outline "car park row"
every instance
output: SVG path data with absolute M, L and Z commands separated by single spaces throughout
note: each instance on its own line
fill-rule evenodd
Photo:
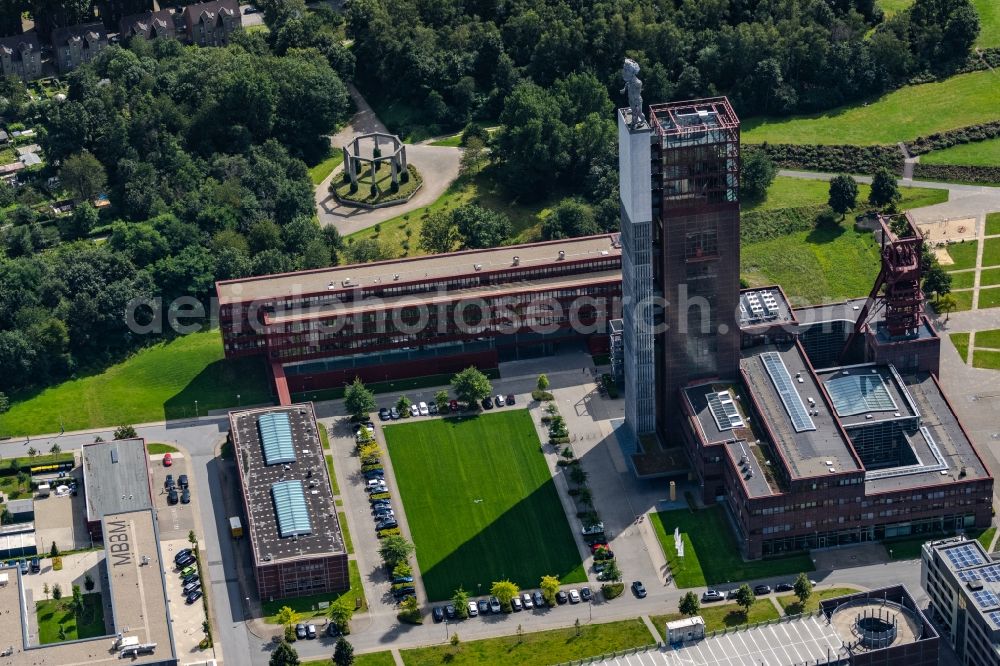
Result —
M 446 409 L 439 408 L 435 402 L 427 403 L 423 401 L 409 405 L 409 416 L 413 417 L 424 416 L 435 416 L 447 412 L 458 413 L 462 408 L 458 400 L 451 399 Z M 481 401 L 482 408 L 488 410 L 495 407 L 512 406 L 516 404 L 516 396 L 512 393 L 505 396 L 498 394 L 492 397 L 486 396 Z M 396 406 L 380 408 L 378 412 L 381 421 L 392 421 L 405 417 Z
M 566 604 L 577 604 L 583 602 L 591 602 L 593 594 L 589 587 L 583 587 L 579 590 L 573 588 L 568 591 L 560 590 L 556 593 L 555 604 L 550 606 L 545 600 L 540 591 L 524 592 L 511 599 L 510 610 L 505 610 L 497 597 L 493 596 L 468 601 L 468 617 L 484 616 L 494 614 L 510 613 L 533 610 L 541 610 Z M 440 622 L 445 620 L 452 621 L 458 618 L 458 612 L 453 603 L 432 607 L 432 616 L 435 622 Z
M 200 576 L 197 561 L 191 549 L 186 548 L 179 551 L 174 557 L 174 561 L 183 585 L 182 590 L 187 604 L 192 604 L 202 597 Z

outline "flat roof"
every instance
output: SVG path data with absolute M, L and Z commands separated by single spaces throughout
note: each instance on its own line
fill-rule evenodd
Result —
M 247 526 L 257 566 L 293 559 L 346 553 L 321 440 L 311 402 L 283 407 L 271 407 L 230 412 L 230 429 L 248 511 Z M 257 419 L 270 414 L 286 414 L 290 424 L 295 460 L 284 464 L 266 465 Z M 301 484 L 304 502 L 298 506 L 299 526 L 306 520 L 310 527 L 308 534 L 297 528 L 283 538 L 273 488 L 276 484 L 279 489 L 295 482 Z
M 993 561 L 986 549 L 976 540 L 956 537 L 927 543 L 925 547 L 936 553 L 944 566 L 953 572 L 959 583 L 958 587 L 967 600 L 966 607 L 972 608 L 988 621 L 994 631 L 1000 630 L 1000 562 Z
M 132 665 L 176 663 L 176 648 L 174 643 L 158 541 L 158 532 L 152 510 L 138 511 L 104 516 L 102 523 L 106 534 L 125 535 L 115 542 L 105 538 L 105 560 L 109 584 L 102 601 L 111 603 L 114 632 L 105 636 L 68 642 L 27 647 L 28 633 L 27 613 L 34 613 L 34 608 L 28 608 L 18 567 L 2 567 L 0 572 L 7 574 L 7 584 L 0 587 L 0 606 L 11 612 L 18 608 L 19 621 L 10 618 L 0 623 L 0 646 L 12 649 L 12 653 L 0 656 L 0 666 L 37 666 L 41 664 L 57 664 L 61 666 L 82 666 L 86 664 L 122 664 L 123 660 L 114 646 L 116 633 L 138 638 L 140 644 L 156 644 L 155 650 L 127 659 Z M 119 547 L 114 554 L 109 551 L 112 543 Z M 128 550 L 121 550 L 121 544 L 127 544 Z M 37 635 L 31 637 L 37 643 Z
M 82 461 L 84 488 L 87 507 L 87 520 L 94 523 L 104 515 L 153 508 L 148 463 L 148 457 L 143 438 L 85 444 L 82 448 Z
M 761 416 L 776 437 L 776 443 L 787 464 L 790 477 L 794 479 L 815 477 L 830 474 L 830 467 L 836 473 L 862 470 L 853 453 L 853 448 L 842 429 L 838 427 L 830 406 L 798 345 L 790 342 L 777 345 L 767 345 L 744 350 L 740 365 L 746 379 L 748 388 L 762 412 Z M 768 352 L 776 353 L 789 373 L 793 398 L 796 394 L 807 410 L 814 429 L 797 431 L 790 415 L 764 364 L 764 355 Z
M 867 299 L 861 298 L 848 300 L 843 302 L 802 306 L 793 308 L 793 313 L 800 326 L 808 327 L 810 325 L 821 322 L 842 320 L 856 322 Z
M 834 367 L 818 371 L 817 375 L 833 401 L 835 411 L 845 428 L 868 425 L 879 422 L 920 417 L 920 413 L 903 384 L 901 378 L 892 365 L 861 364 L 853 366 Z
M 780 490 L 771 486 L 765 473 L 755 455 L 752 443 L 745 441 L 730 441 L 725 444 L 728 451 L 741 475 L 743 483 L 747 490 L 748 497 L 759 498 L 779 494 Z
M 739 301 L 739 325 L 741 329 L 782 324 L 793 324 L 796 320 L 792 310 L 780 287 L 776 286 L 754 288 L 741 290 Z
M 220 304 L 259 300 L 280 299 L 301 295 L 418 281 L 439 280 L 475 273 L 482 274 L 510 269 L 515 266 L 514 257 L 518 257 L 517 267 L 543 266 L 563 261 L 595 259 L 605 256 L 622 256 L 616 233 L 594 236 L 408 258 L 363 264 L 359 264 L 217 282 L 216 288 Z M 560 258 L 559 252 L 566 253 Z

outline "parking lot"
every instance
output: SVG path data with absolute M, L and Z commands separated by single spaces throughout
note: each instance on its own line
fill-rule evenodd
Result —
M 182 590 L 183 585 L 179 570 L 174 564 L 174 556 L 181 550 L 192 546 L 186 539 L 161 540 L 161 548 L 168 602 L 173 623 L 173 629 L 178 656 L 183 664 L 205 660 L 206 656 L 199 648 L 200 641 L 204 638 L 203 623 L 206 618 L 202 598 L 188 605 Z
M 77 467 L 71 473 L 81 491 L 75 497 L 70 494 L 59 496 L 54 491 L 47 497 L 34 497 L 35 526 L 38 548 L 40 553 L 48 554 L 54 541 L 61 552 L 65 551 L 89 548 L 92 544 L 89 533 L 86 528 L 86 502 L 82 488 L 82 472 Z
M 166 478 L 169 473 L 176 483 L 181 475 L 187 475 L 191 478 L 189 461 L 180 453 L 172 453 L 172 466 L 164 467 L 162 454 L 150 456 L 150 468 L 152 476 L 153 504 L 157 512 L 160 537 L 163 542 L 173 539 L 186 539 L 191 530 L 196 530 L 195 513 L 196 490 L 190 487 L 191 503 L 187 504 L 169 504 L 165 482 Z

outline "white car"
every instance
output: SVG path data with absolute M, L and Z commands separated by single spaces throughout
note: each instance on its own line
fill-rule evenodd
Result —
M 420 415 L 425 416 L 429 415 L 429 410 L 428 406 L 425 402 L 421 401 L 418 405 L 418 410 Z
M 468 601 L 468 613 L 469 617 L 474 617 L 478 616 L 478 609 L 476 601 Z
M 505 406 L 505 398 L 500 394 L 496 394 L 494 400 L 495 406 L 500 407 Z
M 532 598 L 530 593 L 524 592 L 522 595 L 522 603 L 525 609 L 533 609 L 533 603 Z
M 411 404 L 410 408 L 411 416 L 415 417 L 420 415 L 419 409 L 417 405 L 415 404 Z
M 579 592 L 575 589 L 571 589 L 569 592 L 569 600 L 571 604 L 575 604 L 580 603 L 581 599 Z

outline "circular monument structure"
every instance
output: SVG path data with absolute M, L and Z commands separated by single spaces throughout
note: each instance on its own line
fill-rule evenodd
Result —
M 357 135 L 349 144 L 343 146 L 343 174 L 340 180 L 335 179 L 331 182 L 330 191 L 337 200 L 345 204 L 365 208 L 378 208 L 405 203 L 418 191 L 421 185 L 421 178 L 415 168 L 407 162 L 406 146 L 397 136 L 379 132 Z
M 863 597 L 850 600 L 836 607 L 828 620 L 847 648 L 856 652 L 884 649 L 897 644 L 913 643 L 920 639 L 923 634 L 923 623 L 913 611 L 898 603 L 876 598 Z

